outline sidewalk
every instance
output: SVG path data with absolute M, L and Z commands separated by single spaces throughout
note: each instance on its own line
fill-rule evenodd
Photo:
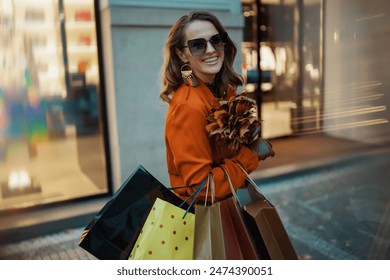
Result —
M 271 141 L 276 152 L 276 156 L 261 163 L 258 170 L 251 174 L 267 196 L 276 206 L 299 256 L 303 259 L 355 259 L 390 258 L 389 245 L 390 195 L 388 185 L 390 174 L 387 169 L 390 163 L 390 149 L 367 148 L 367 146 L 349 141 L 314 135 L 306 138 L 285 138 Z M 0 245 L 0 259 L 74 259 L 89 260 L 95 258 L 77 245 L 83 228 L 78 227 L 15 243 Z M 371 199 L 372 203 L 368 203 L 367 198 Z
M 0 260 L 92 260 L 96 258 L 77 245 L 78 241 L 84 228 L 75 228 L 66 230 L 52 234 L 30 239 L 23 241 L 4 245 L 0 245 Z
M 390 147 L 378 150 L 364 153 L 334 163 L 313 169 L 308 172 L 300 172 L 264 182 L 258 181 L 259 185 L 265 194 L 274 204 L 277 208 L 292 242 L 301 259 L 358 260 L 390 260 L 390 190 L 389 186 L 390 178 L 389 168 L 390 164 Z
M 346 160 L 353 159 L 361 155 L 368 154 L 382 146 L 370 145 L 349 140 L 332 137 L 321 134 L 314 134 L 310 135 L 284 138 L 271 140 L 274 149 L 276 154 L 274 158 L 269 158 L 259 163 L 259 168 L 250 175 L 256 179 L 273 179 L 303 172 L 327 165 L 335 164 Z

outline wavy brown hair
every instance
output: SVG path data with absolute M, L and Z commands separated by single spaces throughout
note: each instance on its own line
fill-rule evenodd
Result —
M 170 30 L 165 46 L 164 53 L 164 61 L 161 72 L 162 76 L 162 90 L 159 97 L 165 102 L 169 103 L 174 93 L 183 82 L 181 74 L 181 68 L 184 63 L 180 59 L 176 53 L 175 49 L 182 49 L 182 46 L 186 44 L 183 41 L 185 37 L 185 30 L 189 24 L 196 20 L 208 21 L 213 24 L 219 33 L 226 32 L 226 31 L 217 17 L 210 13 L 205 11 L 193 11 L 188 14 L 183 16 L 177 20 Z M 237 52 L 237 48 L 233 41 L 228 37 L 228 44 L 225 50 L 224 62 L 220 71 L 216 76 L 214 82 L 217 87 L 218 94 L 221 96 L 223 92 L 226 92 L 229 86 L 237 87 L 243 85 L 243 80 L 241 76 L 233 70 L 233 63 Z

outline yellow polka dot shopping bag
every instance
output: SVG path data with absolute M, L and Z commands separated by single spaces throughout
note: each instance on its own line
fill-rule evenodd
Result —
M 188 260 L 193 259 L 193 254 L 195 215 L 189 212 L 185 214 L 186 211 L 164 200 L 157 198 L 149 214 L 141 231 L 130 255 L 128 260 Z

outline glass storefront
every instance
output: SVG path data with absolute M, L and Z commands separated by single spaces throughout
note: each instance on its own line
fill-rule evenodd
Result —
M 98 46 L 96 28 L 95 7 L 96 3 L 92 0 L 79 1 L 75 0 L 0 0 L 0 180 L 1 184 L 0 203 L 0 211 L 48 204 L 109 193 L 109 179 L 103 129 L 104 120 L 101 88 L 99 76 Z
M 322 97 L 322 0 L 305 1 L 299 0 L 277 1 L 264 0 L 260 1 L 246 0 L 242 2 L 245 21 L 244 41 L 241 46 L 242 48 L 243 74 L 246 90 L 259 97 L 261 106 L 260 110 L 263 121 L 262 136 L 266 138 L 272 138 L 316 132 L 321 128 L 320 120 Z M 260 64 L 260 74 L 258 69 Z

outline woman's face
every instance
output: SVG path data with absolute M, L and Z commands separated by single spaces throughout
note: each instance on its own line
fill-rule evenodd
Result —
M 205 53 L 199 56 L 193 56 L 190 51 L 188 47 L 181 50 L 178 50 L 178 54 L 183 62 L 189 64 L 196 76 L 205 82 L 212 83 L 216 75 L 220 70 L 222 66 L 224 59 L 224 50 L 216 50 L 209 41 L 207 47 Z M 186 27 L 185 33 L 184 44 L 187 45 L 187 41 L 200 38 L 204 38 L 208 42 L 212 36 L 219 33 L 215 27 L 211 22 L 202 20 L 195 20 Z

